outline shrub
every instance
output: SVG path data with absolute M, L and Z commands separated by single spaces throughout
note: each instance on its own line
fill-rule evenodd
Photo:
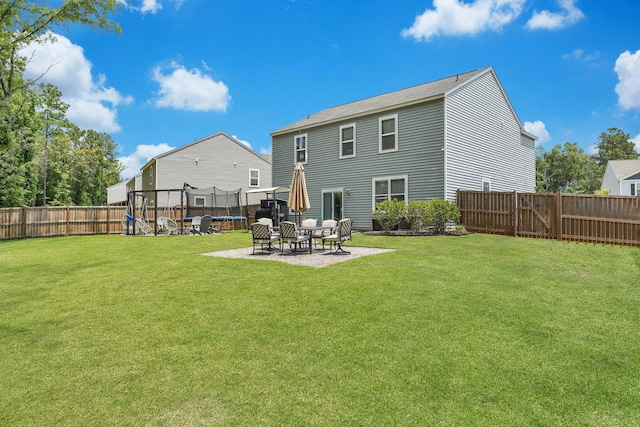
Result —
M 455 202 L 438 199 L 433 199 L 426 202 L 427 207 L 427 211 L 425 219 L 425 222 L 434 224 L 435 232 L 439 234 L 444 233 L 448 222 L 457 222 L 460 217 L 460 212 Z
M 425 224 L 429 222 L 428 214 L 429 210 L 428 202 L 422 201 L 413 200 L 408 202 L 407 211 L 406 218 L 405 216 L 406 221 L 410 223 L 412 231 L 415 233 L 419 233 L 423 226 Z
M 372 216 L 380 225 L 387 234 L 392 228 L 398 225 L 405 216 L 407 211 L 406 204 L 404 201 L 390 200 L 389 200 L 376 203 L 376 209 L 372 211 Z

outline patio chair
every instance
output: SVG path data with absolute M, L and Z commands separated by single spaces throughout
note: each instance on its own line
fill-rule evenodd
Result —
M 352 221 L 349 217 L 338 221 L 336 233 L 326 236 L 322 237 L 323 245 L 323 250 L 325 242 L 329 242 L 337 245 L 337 250 L 333 253 L 337 254 L 340 253 L 345 254 L 349 254 L 350 252 L 344 250 L 342 246 L 343 242 L 351 239 L 351 235 Z
M 281 255 L 283 252 L 283 244 L 287 243 L 294 246 L 294 255 L 299 250 L 302 244 L 306 242 L 309 244 L 309 249 L 311 253 L 311 236 L 308 234 L 300 233 L 295 223 L 290 221 L 283 221 L 280 225 L 280 239 Z
M 327 219 L 322 221 L 322 228 L 317 230 L 311 235 L 314 240 L 317 246 L 317 240 L 321 240 L 323 237 L 328 236 L 334 233 L 338 223 L 338 221 L 333 219 Z
M 270 218 L 262 217 L 264 218 L 260 218 L 255 222 L 268 225 L 271 234 L 278 237 L 279 239 L 279 231 L 273 228 L 273 220 Z
M 191 228 L 190 230 L 192 234 L 201 234 L 200 231 L 200 226 L 202 218 L 201 216 L 194 216 L 192 219 L 191 224 Z
M 211 234 L 214 230 L 212 226 L 213 217 L 206 215 L 202 217 L 200 224 L 200 234 Z
M 273 221 L 271 218 L 263 217 L 261 218 L 260 218 L 255 222 L 268 225 L 269 227 L 273 227 Z
M 309 227 L 313 227 L 317 226 L 317 220 L 315 219 L 309 218 L 311 219 L 303 219 L 301 225 L 304 226 Z
M 171 235 L 178 233 L 179 228 L 176 222 L 170 218 L 166 217 L 158 217 L 157 222 L 158 233 L 167 233 Z
M 212 216 L 206 215 L 201 217 L 199 216 L 193 217 L 192 224 L 191 233 L 200 235 L 205 234 L 210 234 L 215 231 L 212 227 Z
M 255 255 L 255 250 L 256 244 L 260 244 L 263 252 L 265 251 L 265 245 L 267 245 L 266 249 L 268 253 L 273 247 L 273 243 L 280 241 L 280 236 L 272 234 L 268 225 L 258 222 L 251 224 L 251 228 L 253 239 L 253 255 Z

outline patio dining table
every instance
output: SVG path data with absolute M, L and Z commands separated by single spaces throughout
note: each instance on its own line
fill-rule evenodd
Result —
M 317 225 L 313 226 L 301 226 L 297 227 L 300 231 L 304 233 L 309 235 L 313 235 L 314 232 L 328 230 L 332 232 L 335 230 L 335 227 L 325 226 L 320 225 Z M 311 240 L 309 242 L 310 250 L 310 254 L 311 252 L 311 245 L 312 247 Z

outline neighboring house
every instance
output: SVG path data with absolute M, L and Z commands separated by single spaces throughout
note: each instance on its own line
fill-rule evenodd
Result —
M 626 195 L 635 196 L 640 194 L 640 159 L 634 160 L 612 160 L 608 161 L 603 178 L 601 186 L 601 190 L 609 190 L 609 194 L 614 195 Z
M 241 189 L 241 202 L 245 204 L 245 194 L 247 190 L 257 188 L 271 186 L 271 161 L 257 153 L 248 146 L 223 132 L 219 132 L 212 135 L 185 145 L 155 157 L 147 162 L 141 169 L 142 190 L 158 190 L 181 189 L 186 183 L 195 188 L 208 188 L 215 187 L 220 190 L 231 191 Z M 179 196 L 172 195 L 172 200 L 165 200 L 165 196 L 159 195 L 157 206 L 176 205 L 180 203 Z M 153 194 L 148 192 L 149 205 L 153 205 Z M 260 203 L 255 201 L 249 200 L 250 203 Z
M 371 212 L 377 201 L 389 199 L 408 200 L 425 200 L 436 198 L 455 200 L 456 190 L 503 191 L 535 192 L 535 137 L 525 131 L 493 69 L 489 67 L 402 90 L 327 109 L 272 132 L 273 186 L 289 186 L 295 162 L 304 163 L 306 180 L 312 208 L 302 216 L 319 219 L 351 217 L 355 228 L 368 229 L 372 227 Z
M 107 205 L 127 205 L 127 195 L 129 191 L 138 190 L 142 190 L 142 185 L 141 174 L 127 180 L 122 181 L 107 188 Z
M 107 205 L 115 206 L 116 205 L 125 205 L 127 197 L 127 181 L 122 181 L 107 188 Z

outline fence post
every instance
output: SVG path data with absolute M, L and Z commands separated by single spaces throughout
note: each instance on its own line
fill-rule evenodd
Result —
M 65 236 L 69 237 L 70 219 L 70 210 L 68 205 L 66 208 L 66 221 L 65 232 Z
M 556 207 L 555 212 L 556 234 L 556 239 L 560 242 L 562 239 L 562 235 L 563 231 L 562 226 L 562 217 L 563 213 L 562 206 L 562 192 L 558 192 L 555 197 Z
M 518 236 L 518 205 L 517 207 L 518 198 L 517 191 L 513 191 L 513 203 L 512 214 L 513 220 L 512 218 L 513 224 L 513 236 L 516 237 Z
M 22 214 L 22 224 L 21 231 L 22 237 L 23 239 L 27 237 L 27 208 L 23 206 L 21 210 Z

